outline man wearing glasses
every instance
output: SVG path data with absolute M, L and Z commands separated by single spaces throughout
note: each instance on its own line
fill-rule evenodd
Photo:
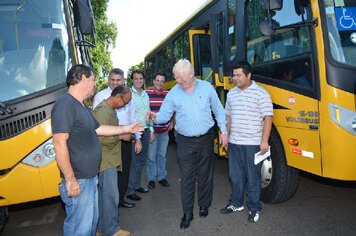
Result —
M 121 169 L 122 165 L 121 156 L 121 144 L 119 136 L 115 135 L 116 136 L 98 137 L 102 147 L 102 157 L 100 165 L 98 190 L 99 196 L 99 218 L 97 231 L 97 235 L 130 235 L 130 232 L 120 229 L 119 224 L 119 215 L 118 208 L 119 202 L 118 179 L 118 175 L 117 171 Z M 110 97 L 108 99 L 104 100 L 96 106 L 93 112 L 94 117 L 96 118 L 101 125 L 117 125 L 119 122 L 117 118 L 115 110 L 124 107 L 131 98 L 132 94 L 130 88 L 126 86 L 116 86 L 113 90 Z
M 121 207 L 130 208 L 134 207 L 136 205 L 133 203 L 125 201 L 125 194 L 127 190 L 130 173 L 131 162 L 132 156 L 131 152 L 132 148 L 132 144 L 131 135 L 120 135 L 121 141 L 121 146 L 122 170 L 118 173 L 119 193 L 120 199 L 119 203 Z M 115 68 L 110 71 L 108 78 L 108 87 L 95 95 L 93 101 L 93 110 L 100 102 L 109 97 L 112 91 L 116 86 L 125 84 L 124 73 L 121 69 Z M 124 100 L 125 105 L 119 109 L 116 109 L 117 118 L 119 119 L 119 125 L 125 125 L 135 123 L 137 120 L 137 118 L 132 101 Z M 135 134 L 135 149 L 140 150 L 142 149 L 142 146 L 140 138 L 142 136 L 139 134 Z

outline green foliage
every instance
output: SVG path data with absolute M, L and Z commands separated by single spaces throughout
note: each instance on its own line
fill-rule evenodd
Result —
M 106 12 L 109 0 L 93 0 L 91 1 L 94 13 L 96 30 L 96 36 L 95 40 L 96 48 L 90 48 L 89 50 L 91 54 L 93 63 L 93 69 L 97 79 L 97 91 L 99 91 L 106 86 L 106 78 L 113 65 L 110 55 L 110 48 L 115 47 L 115 44 L 118 32 L 117 27 L 115 23 L 109 21 L 107 17 Z
M 101 78 L 97 78 L 96 81 L 96 92 L 98 92 L 106 88 L 108 84 L 107 79 L 107 77 L 99 77 Z

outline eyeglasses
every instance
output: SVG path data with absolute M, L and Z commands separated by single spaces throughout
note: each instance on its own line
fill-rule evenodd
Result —
M 128 104 L 130 102 L 126 102 L 121 95 L 120 97 L 122 101 L 124 106 Z

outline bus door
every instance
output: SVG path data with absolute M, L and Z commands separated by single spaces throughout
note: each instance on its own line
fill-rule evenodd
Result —
M 227 92 L 231 89 L 234 85 L 231 80 L 229 75 L 230 71 L 226 70 L 226 63 L 228 56 L 231 60 L 235 55 L 236 51 L 235 28 L 235 15 L 229 15 L 229 19 L 228 23 L 224 22 L 224 16 L 223 12 L 219 12 L 221 13 L 211 15 L 210 18 L 211 44 L 212 65 L 214 76 L 214 83 L 216 87 L 223 104 L 225 104 L 225 100 Z M 226 48 L 230 48 L 229 52 L 228 54 Z
M 194 68 L 195 72 L 195 76 L 199 79 L 209 81 L 213 85 L 213 76 L 211 61 L 210 37 L 210 32 L 203 30 L 189 30 L 190 53 L 191 56 L 190 60 Z
M 222 102 L 222 105 L 224 105 L 225 96 L 223 88 L 221 87 L 221 83 L 216 83 L 216 79 L 220 81 L 218 74 L 214 72 L 212 64 L 214 60 L 212 57 L 211 43 L 210 32 L 203 30 L 190 30 L 189 33 L 190 49 L 190 53 L 191 57 L 190 59 L 194 67 L 195 71 L 195 75 L 198 79 L 205 80 L 211 83 L 215 87 L 219 97 Z M 217 155 L 222 156 L 226 156 L 226 151 L 218 144 L 219 142 L 218 138 L 215 138 L 214 143 L 214 151 Z M 218 131 L 216 127 L 216 134 L 218 134 Z

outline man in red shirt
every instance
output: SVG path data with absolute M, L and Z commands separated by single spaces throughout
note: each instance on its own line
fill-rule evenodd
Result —
M 170 122 L 162 124 L 154 124 L 154 132 L 151 132 L 149 148 L 148 153 L 147 172 L 148 178 L 148 188 L 151 189 L 155 188 L 155 183 L 156 179 L 163 187 L 169 187 L 169 184 L 166 178 L 167 177 L 166 162 L 166 153 L 169 140 L 168 132 L 171 128 Z M 146 90 L 149 97 L 150 108 L 152 112 L 158 112 L 166 95 L 169 92 L 163 88 L 166 81 L 166 76 L 162 73 L 156 73 L 153 82 L 154 86 Z

